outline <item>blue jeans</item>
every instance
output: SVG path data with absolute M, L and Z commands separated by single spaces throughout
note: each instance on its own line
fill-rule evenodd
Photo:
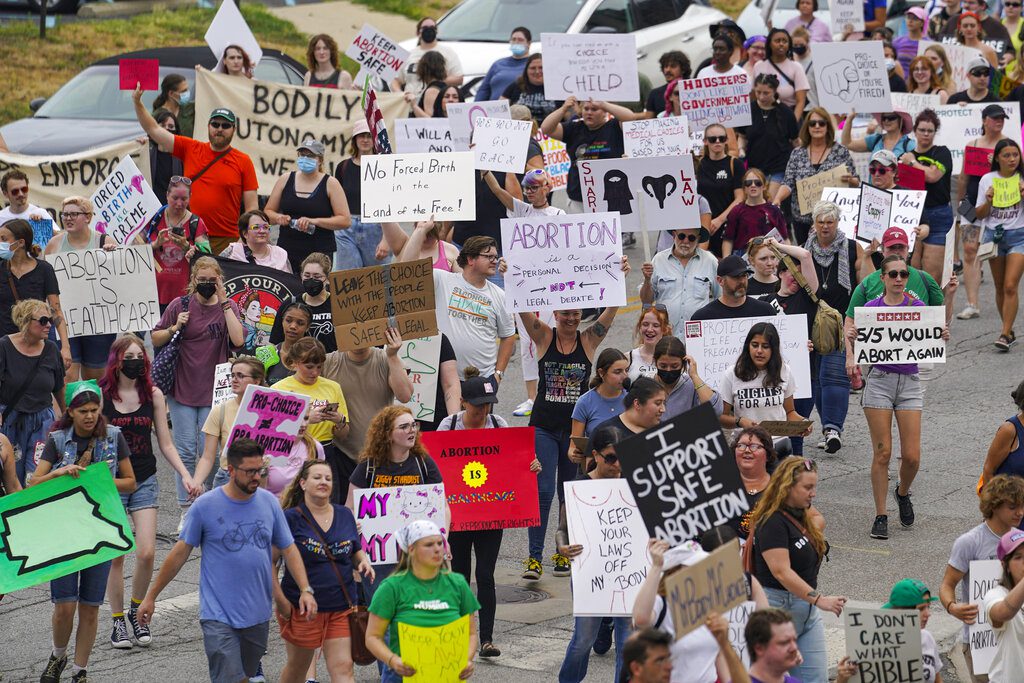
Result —
M 924 243 L 939 246 L 944 246 L 947 233 L 953 227 L 954 217 L 953 212 L 949 202 L 932 208 L 924 208 L 920 222 L 929 226 L 929 235 L 924 239 Z
M 552 501 L 557 491 L 559 503 L 564 499 L 563 482 L 572 480 L 576 476 L 577 466 L 568 459 L 569 435 L 566 431 L 556 434 L 538 427 L 535 430 L 535 443 L 536 455 L 542 466 L 542 470 L 538 476 L 538 485 L 540 520 L 540 526 L 528 527 L 529 556 L 539 561 L 543 556 L 546 532 Z
M 376 590 L 383 581 L 392 574 L 397 566 L 397 564 L 374 565 L 375 576 L 372 581 L 365 578 L 362 579 L 362 584 L 366 599 L 368 605 L 371 600 Z M 396 683 L 400 683 L 403 679 L 387 666 L 385 662 L 378 660 L 377 667 L 381 675 L 381 681 L 392 681 Z M 389 645 L 390 639 L 390 628 L 384 633 L 384 642 Z
M 218 467 L 213 479 L 212 488 L 218 488 L 227 484 L 230 480 L 230 476 L 227 469 L 222 469 Z
M 391 261 L 390 256 L 379 262 L 375 257 L 376 249 L 382 238 L 382 230 L 380 225 L 376 223 L 363 223 L 358 216 L 353 215 L 350 228 L 338 230 L 334 232 L 337 249 L 334 255 L 334 270 L 345 270 L 385 264 Z
M 797 413 L 806 419 L 809 418 L 814 408 L 814 399 L 813 398 L 794 399 L 794 407 Z M 791 442 L 793 455 L 799 456 L 803 456 L 803 451 L 804 437 L 789 437 Z
M 36 454 L 38 444 L 44 444 L 55 416 L 52 407 L 47 407 L 36 413 L 23 413 L 17 410 L 12 410 L 0 428 L 0 432 L 9 439 L 14 450 L 16 460 L 15 467 L 16 474 L 20 483 L 25 487 L 26 477 L 34 473 L 37 465 Z M 0 404 L 0 413 L 7 406 Z
M 789 671 L 790 675 L 803 683 L 828 683 L 828 667 L 826 651 L 824 627 L 817 608 L 785 590 L 764 587 L 770 606 L 787 611 L 792 618 L 798 639 L 798 647 L 804 659 L 802 664 Z
M 558 683 L 579 683 L 586 679 L 590 653 L 599 632 L 602 617 L 576 617 L 573 635 L 567 647 L 565 657 L 558 675 Z M 622 648 L 631 630 L 631 619 L 627 617 L 613 617 L 613 623 L 615 646 L 615 671 L 613 683 L 619 681 L 622 664 Z
M 850 381 L 846 373 L 846 362 L 845 349 L 826 354 L 813 353 L 811 357 L 813 400 L 821 421 L 822 430 L 834 429 L 842 434 L 849 407 Z M 817 372 L 812 371 L 816 364 Z
M 173 426 L 173 438 L 175 446 L 185 467 L 190 473 L 194 473 L 196 463 L 204 448 L 205 438 L 202 428 L 211 410 L 211 406 L 197 407 L 183 405 L 172 398 L 168 397 L 167 402 Z M 186 505 L 188 501 L 188 493 L 183 484 L 180 476 L 176 471 L 175 480 L 179 505 Z

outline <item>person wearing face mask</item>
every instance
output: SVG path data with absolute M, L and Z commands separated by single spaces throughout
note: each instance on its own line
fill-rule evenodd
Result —
M 188 137 L 192 137 L 194 129 L 195 105 L 188 81 L 180 74 L 168 74 L 162 81 L 159 95 L 154 99 L 152 106 L 152 113 L 155 119 L 162 108 L 174 116 L 178 124 L 178 134 Z
M 654 352 L 655 365 L 657 369 L 655 379 L 666 392 L 665 412 L 660 419 L 665 422 L 695 407 L 701 403 L 710 403 L 718 415 L 722 413 L 723 405 L 721 396 L 699 376 L 696 361 L 686 354 L 686 344 L 675 336 L 666 336 L 659 341 Z
M 512 56 L 502 58 L 496 61 L 491 65 L 483 79 L 475 95 L 475 101 L 488 101 L 497 99 L 522 73 L 525 61 L 529 55 L 532 39 L 532 33 L 526 27 L 520 26 L 513 29 L 511 33 L 509 47 Z
M 420 20 L 417 24 L 417 45 L 411 50 L 404 70 L 399 72 L 391 83 L 392 91 L 408 93 L 418 98 L 426 85 L 417 74 L 417 66 L 419 61 L 426 52 L 436 50 L 443 55 L 446 67 L 446 75 L 444 82 L 449 85 L 461 86 L 464 80 L 462 64 L 456 52 L 438 41 L 438 27 L 435 19 L 427 17 Z
M 183 165 L 180 159 L 173 156 L 170 150 L 164 150 L 154 141 L 150 138 L 149 143 L 150 165 L 153 192 L 161 203 L 167 204 L 167 194 L 170 178 L 180 176 L 183 172 Z M 173 134 L 177 133 L 179 125 L 175 115 L 165 109 L 160 109 L 153 115 L 158 124 Z
M 312 314 L 312 320 L 307 334 L 320 341 L 328 353 L 337 350 L 337 344 L 332 317 L 328 276 L 331 271 L 331 259 L 324 254 L 315 252 L 305 258 L 300 265 L 299 272 L 304 292 L 281 303 L 281 310 L 290 302 L 300 302 L 308 306 Z M 270 334 L 269 340 L 271 344 L 280 343 L 284 338 L 282 327 L 282 320 L 280 313 L 275 319 Z
M 803 68 L 792 59 L 792 39 L 785 29 L 772 29 L 768 35 L 768 54 L 766 59 L 754 66 L 754 74 L 774 74 L 780 77 L 780 85 L 776 92 L 780 101 L 792 108 L 797 119 L 801 119 L 806 106 L 809 84 Z
M 151 220 L 145 234 L 146 240 L 151 243 L 155 260 L 161 268 L 155 273 L 161 314 L 174 299 L 183 295 L 188 284 L 190 262 L 197 252 L 209 253 L 210 246 L 207 228 L 202 219 L 189 210 L 191 194 L 191 180 L 184 176 L 176 175 L 169 179 L 167 191 L 167 202 Z

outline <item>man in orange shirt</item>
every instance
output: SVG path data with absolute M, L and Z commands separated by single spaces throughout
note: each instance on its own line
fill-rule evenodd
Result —
M 142 89 L 137 87 L 133 95 L 136 116 L 147 135 L 163 149 L 168 150 L 183 161 L 184 175 L 191 187 L 190 209 L 203 220 L 208 230 L 212 254 L 218 254 L 239 238 L 237 221 L 241 213 L 258 209 L 257 190 L 258 184 L 254 165 L 249 156 L 231 147 L 237 118 L 231 110 L 224 108 L 213 109 L 208 122 L 208 142 L 200 142 L 187 137 L 175 135 L 158 124 L 142 102 Z

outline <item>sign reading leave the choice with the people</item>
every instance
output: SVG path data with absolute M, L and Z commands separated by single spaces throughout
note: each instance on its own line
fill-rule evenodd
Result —
M 845 624 L 846 653 L 856 665 L 857 673 L 851 680 L 860 683 L 925 683 L 922 655 L 922 646 L 920 616 L 917 610 L 873 609 L 848 606 L 843 613 Z
M 719 124 L 728 128 L 751 125 L 750 90 L 749 78 L 744 74 L 738 75 L 716 76 L 681 80 L 677 82 L 676 91 L 679 95 L 681 113 L 689 122 L 690 130 L 702 136 L 705 128 L 712 123 Z
M 396 154 L 368 156 L 361 163 L 361 217 L 372 222 L 394 221 L 443 220 L 474 220 L 476 216 L 474 169 L 474 157 L 472 152 L 453 152 L 442 154 Z
M 332 317 L 339 349 L 345 351 L 387 344 L 386 331 L 388 327 L 397 328 L 401 337 L 406 340 L 434 335 L 438 332 L 434 303 L 434 290 L 431 259 L 426 259 L 334 272 L 330 273 Z
M 91 199 L 94 209 L 92 228 L 101 233 L 105 233 L 119 244 L 128 245 L 142 230 L 161 207 L 161 203 L 145 178 L 130 156 L 125 156 L 121 162 L 104 181 L 102 185 L 93 193 Z
M 846 114 L 853 110 L 862 113 L 880 113 L 892 111 L 890 88 L 881 41 L 853 41 L 855 42 L 815 43 L 814 52 L 816 85 L 821 106 L 832 114 Z
M 692 155 L 686 154 L 677 156 L 630 159 L 626 158 L 579 161 L 578 165 L 584 208 L 587 213 L 618 212 L 621 218 L 622 231 L 662 230 L 700 227 L 700 216 Z
M 946 341 L 942 338 L 945 327 L 945 307 L 939 306 L 855 307 L 855 322 L 857 334 L 854 344 L 854 357 L 857 364 L 873 365 L 878 364 L 906 364 L 923 362 L 946 363 Z
M 303 395 L 274 388 L 248 385 L 243 395 L 225 447 L 240 438 L 252 439 L 262 446 L 266 455 L 272 457 L 287 457 L 297 439 L 310 403 L 310 397 Z
M 478 170 L 499 171 L 522 174 L 526 165 L 528 149 L 533 123 L 529 121 L 484 117 L 476 119 L 472 137 L 475 166 Z
M 636 101 L 640 99 L 636 40 L 634 34 L 584 33 L 578 34 L 556 33 L 542 33 L 541 37 L 542 51 L 545 56 L 544 93 L 546 99 L 554 101 L 574 96 L 582 101 L 589 99 L 600 101 Z
M 641 158 L 667 156 L 677 156 L 690 153 L 691 149 L 687 118 L 683 116 L 658 118 L 622 122 L 625 156 L 632 158 Z
M 978 675 L 988 674 L 997 646 L 996 635 L 987 617 L 984 607 L 984 599 L 987 592 L 1000 583 L 1003 575 L 1002 563 L 996 559 L 989 560 L 972 560 L 969 565 L 969 595 L 965 601 L 978 607 L 977 620 L 969 626 L 969 642 L 973 664 L 973 674 Z
M 409 57 L 409 52 L 368 23 L 364 23 L 362 28 L 346 51 L 346 55 L 358 63 L 364 71 L 388 81 L 394 78 L 403 68 Z
M 541 215 L 501 219 L 502 250 L 508 266 L 505 276 L 506 304 L 511 312 L 562 310 L 566 308 L 589 308 L 626 305 L 625 275 L 621 272 L 622 248 L 619 216 L 615 212 L 552 216 Z
M 400 550 L 395 533 L 414 521 L 427 520 L 434 522 L 446 535 L 445 504 L 445 488 L 443 484 L 427 484 L 423 485 L 394 486 L 355 489 L 352 497 L 356 519 L 360 526 L 361 546 L 373 565 L 393 564 L 398 561 Z
M 692 566 L 686 566 L 664 579 L 666 600 L 672 615 L 675 639 L 679 640 L 687 634 L 703 625 L 711 613 L 724 614 L 746 602 L 748 595 L 747 581 L 743 569 L 738 538 L 716 549 L 707 557 Z

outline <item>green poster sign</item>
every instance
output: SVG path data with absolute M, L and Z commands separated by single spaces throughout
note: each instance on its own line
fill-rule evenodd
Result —
M 90 465 L 78 478 L 62 476 L 14 494 L 0 498 L 0 593 L 7 593 L 39 584 L 107 561 L 130 552 L 134 547 L 134 540 L 125 511 L 106 462 Z

